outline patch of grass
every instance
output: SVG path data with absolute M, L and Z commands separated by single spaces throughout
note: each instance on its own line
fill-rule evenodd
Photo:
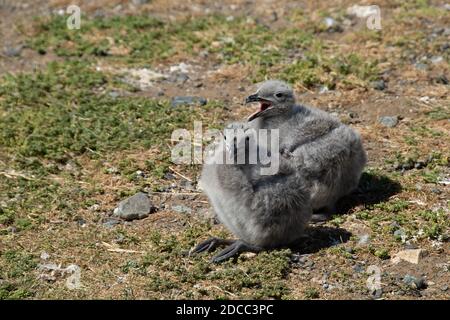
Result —
M 106 88 L 115 86 L 114 80 L 92 68 L 89 63 L 78 61 L 71 61 L 63 63 L 51 63 L 47 69 L 30 74 L 22 74 L 15 76 L 7 76 L 0 80 L 0 111 L 2 115 L 0 122 L 0 155 L 7 166 L 28 175 L 29 179 L 20 177 L 11 178 L 1 175 L 0 197 L 8 204 L 0 209 L 0 224 L 8 226 L 15 226 L 18 231 L 29 229 L 47 217 L 41 213 L 53 211 L 63 220 L 70 219 L 79 208 L 89 206 L 91 197 L 101 194 L 102 190 L 90 185 L 73 183 L 79 179 L 77 175 L 81 170 L 77 164 L 78 157 L 87 156 L 94 160 L 105 161 L 114 152 L 125 150 L 159 150 L 158 155 L 149 160 L 146 168 L 137 167 L 134 159 L 123 158 L 119 163 L 120 174 L 132 179 L 136 170 L 146 169 L 151 179 L 161 179 L 167 170 L 170 163 L 170 151 L 167 145 L 173 130 L 180 128 L 190 128 L 193 122 L 209 113 L 220 113 L 222 109 L 218 103 L 209 104 L 201 108 L 191 107 L 172 108 L 168 101 L 156 101 L 145 98 L 125 97 L 114 99 L 107 94 Z M 142 180 L 141 185 L 134 188 L 120 190 L 127 195 L 146 185 L 148 180 Z M 48 179 L 49 175 L 59 175 L 66 183 L 62 184 Z M 67 173 L 64 167 L 68 164 L 75 168 L 73 174 Z
M 364 59 L 355 53 L 344 55 L 330 55 L 328 51 L 333 51 L 333 48 L 326 48 L 320 39 L 314 39 L 314 30 L 287 26 L 276 30 L 265 25 L 237 17 L 230 21 L 223 15 L 212 15 L 173 22 L 164 22 L 148 16 L 129 16 L 95 19 L 85 19 L 81 30 L 77 31 L 65 29 L 65 17 L 55 16 L 38 24 L 37 36 L 29 43 L 33 49 L 43 51 L 54 50 L 56 54 L 66 57 L 82 57 L 87 60 L 92 56 L 106 57 L 114 54 L 113 48 L 126 48 L 126 54 L 108 57 L 129 64 L 153 65 L 169 57 L 198 55 L 201 51 L 207 49 L 219 61 L 231 64 L 239 63 L 251 66 L 253 81 L 261 81 L 269 74 L 273 74 L 292 83 L 298 82 L 308 87 L 327 85 L 331 90 L 338 83 L 348 86 L 364 86 L 366 82 L 378 78 L 377 62 Z M 285 60 L 290 53 L 304 51 L 304 58 L 295 60 L 282 69 L 277 66 Z
M 385 260 L 390 258 L 390 255 L 388 250 L 386 249 L 377 249 L 371 248 L 371 250 L 372 254 L 381 259 L 381 260 Z
M 435 120 L 441 120 L 450 119 L 450 112 L 448 108 L 438 107 L 430 111 L 426 112 L 426 114 L 430 119 Z
M 3 82 L 0 92 L 5 98 L 0 101 L 0 109 L 4 112 L 0 124 L 0 137 L 9 151 L 27 157 L 39 157 L 62 162 L 75 155 L 87 153 L 94 157 L 111 151 L 139 147 L 148 148 L 163 144 L 175 128 L 184 127 L 198 117 L 198 113 L 192 108 L 172 108 L 167 102 L 138 98 L 122 98 L 114 99 L 103 93 L 96 92 L 100 86 L 110 85 L 102 74 L 79 62 L 72 62 L 61 64 L 51 64 L 48 70 L 29 75 L 20 75 L 16 77 L 7 77 Z M 208 110 L 207 106 L 199 111 Z M 163 153 L 167 158 L 167 151 Z
M 402 211 L 408 208 L 409 205 L 407 201 L 399 199 L 398 199 L 387 202 L 381 203 L 374 205 L 374 208 L 390 213 L 397 213 Z
M 24 252 L 15 250 L 10 250 L 8 251 L 0 252 L 0 280 L 0 300 L 5 299 L 22 299 L 33 295 L 32 287 L 35 280 L 34 276 L 30 272 L 37 266 L 35 257 Z
M 240 297 L 253 299 L 272 298 L 280 299 L 289 294 L 285 278 L 289 269 L 291 251 L 287 250 L 264 252 L 251 259 L 239 258 L 237 262 L 227 261 L 221 265 L 214 265 L 209 262 L 210 256 L 215 253 L 208 253 L 189 257 L 190 264 L 178 263 L 185 258 L 185 252 L 197 242 L 198 237 L 206 232 L 208 225 L 204 224 L 188 228 L 185 233 L 177 235 L 170 235 L 155 231 L 151 233 L 150 240 L 155 248 L 139 261 L 130 261 L 122 267 L 123 272 L 137 274 L 146 277 L 146 289 L 149 297 L 160 298 L 176 288 L 183 297 L 188 298 L 208 297 L 218 299 L 227 299 L 233 297 L 225 293 L 230 292 Z M 206 283 L 214 282 L 216 287 L 210 288 Z
M 440 174 L 440 170 L 438 169 L 435 169 L 431 170 L 425 170 L 421 172 L 422 177 L 424 182 L 436 184 L 438 182 Z
M 307 299 L 318 299 L 320 297 L 320 293 L 317 289 L 313 288 L 307 288 L 304 292 L 304 297 Z
M 376 80 L 378 75 L 376 62 L 367 62 L 356 54 L 353 53 L 348 55 L 332 58 L 328 58 L 326 53 L 318 51 L 313 53 L 301 60 L 299 60 L 285 67 L 281 74 L 281 78 L 292 83 L 300 82 L 307 87 L 312 87 L 320 85 L 325 85 L 330 89 L 334 89 L 338 83 L 347 86 L 364 86 L 367 81 Z
M 430 210 L 419 211 L 417 215 L 424 219 L 425 222 L 422 227 L 424 234 L 424 236 L 431 239 L 435 239 L 444 240 L 449 237 L 448 232 L 450 228 L 450 221 L 447 213 L 442 209 L 434 211 Z

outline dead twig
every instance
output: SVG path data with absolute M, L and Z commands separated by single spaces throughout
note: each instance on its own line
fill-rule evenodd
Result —
M 190 178 L 185 176 L 177 171 L 171 167 L 168 168 L 174 173 L 181 177 L 190 182 L 192 182 L 192 178 L 191 180 Z

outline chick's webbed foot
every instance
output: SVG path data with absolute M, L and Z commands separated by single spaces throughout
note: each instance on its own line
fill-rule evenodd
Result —
M 238 255 L 239 253 L 248 252 L 259 252 L 263 250 L 263 248 L 245 243 L 241 240 L 234 240 L 215 238 L 214 237 L 202 242 L 195 247 L 190 253 L 190 255 L 200 253 L 205 251 L 209 252 L 221 246 L 228 245 L 225 249 L 211 259 L 212 263 L 219 263 L 223 261 Z
M 219 263 L 223 261 L 236 256 L 243 252 L 254 252 L 256 253 L 261 251 L 264 250 L 260 247 L 248 244 L 240 240 L 236 240 L 222 251 L 220 253 L 213 257 L 211 261 L 215 263 Z
M 204 252 L 204 251 L 209 252 L 221 246 L 229 245 L 233 243 L 234 241 L 235 240 L 226 239 L 222 239 L 214 237 L 212 237 L 200 243 L 194 248 L 190 251 L 190 255 L 199 253 Z

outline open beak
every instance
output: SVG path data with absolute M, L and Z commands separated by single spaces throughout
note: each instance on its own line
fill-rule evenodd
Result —
M 254 102 L 259 102 L 260 104 L 259 109 L 248 117 L 248 119 L 247 119 L 249 122 L 261 116 L 264 112 L 272 107 L 272 102 L 261 98 L 257 94 L 253 94 L 253 95 L 248 96 L 245 101 L 246 104 Z

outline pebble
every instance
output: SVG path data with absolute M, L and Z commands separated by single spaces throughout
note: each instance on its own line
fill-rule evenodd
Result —
M 183 105 L 189 105 L 187 106 L 198 105 L 203 106 L 207 104 L 207 99 L 201 97 L 189 96 L 177 96 L 172 99 L 171 103 L 172 107 L 175 107 Z
M 172 210 L 176 212 L 186 214 L 190 214 L 192 213 L 192 209 L 183 205 L 174 205 L 173 207 L 172 205 Z
M 4 48 L 4 54 L 9 57 L 16 57 L 20 56 L 23 48 L 22 46 L 12 47 L 8 46 Z
M 399 120 L 398 116 L 381 116 L 378 121 L 380 124 L 386 127 L 392 128 L 396 126 L 398 124 Z
M 141 219 L 147 217 L 151 213 L 153 208 L 147 194 L 140 192 L 120 202 L 118 206 L 114 211 L 113 215 L 123 219 L 129 221 L 136 219 Z
M 111 98 L 116 99 L 120 96 L 120 93 L 116 91 L 112 91 L 108 93 L 108 94 Z
M 411 275 L 407 274 L 403 279 L 403 282 L 415 289 L 421 290 L 426 288 L 427 286 L 425 279 L 422 277 L 415 277 Z
M 149 3 L 149 0 L 132 0 L 132 3 L 135 5 L 141 5 Z
M 110 228 L 114 227 L 115 225 L 120 224 L 120 220 L 112 218 L 107 218 L 109 219 L 106 219 L 103 223 L 104 226 Z
M 414 65 L 416 69 L 423 71 L 427 70 L 428 68 L 428 66 L 426 64 L 422 63 L 415 63 Z
M 386 84 L 384 80 L 377 80 L 379 81 L 374 81 L 370 82 L 370 85 L 373 89 L 382 91 L 383 90 L 386 88 Z
M 343 30 L 343 28 L 338 24 L 336 20 L 330 17 L 326 17 L 323 21 L 326 27 L 328 32 L 342 32 Z
M 437 64 L 443 62 L 444 60 L 445 59 L 441 56 L 434 56 L 430 59 L 433 64 Z
M 440 75 L 436 77 L 435 78 L 436 83 L 442 84 L 446 85 L 450 83 L 450 82 L 446 76 L 444 75 Z
M 42 252 L 40 256 L 40 257 L 42 260 L 46 260 L 50 258 L 50 255 L 46 252 Z
M 352 269 L 354 269 L 352 270 L 358 273 L 360 273 L 364 272 L 364 267 L 361 265 L 357 264 L 355 265 L 354 265 Z
M 443 192 L 437 188 L 432 188 L 431 191 L 432 192 L 439 195 L 440 194 Z
M 359 236 L 358 244 L 361 245 L 365 245 L 369 243 L 370 241 L 370 236 L 368 234 L 364 234 L 364 235 Z
M 404 250 L 397 252 L 391 260 L 392 264 L 396 264 L 403 260 L 413 264 L 418 264 L 422 258 L 426 255 L 426 251 L 422 249 L 408 249 Z
M 405 234 L 404 230 L 400 229 L 399 229 L 395 231 L 394 234 L 395 237 L 401 239 L 405 236 Z

